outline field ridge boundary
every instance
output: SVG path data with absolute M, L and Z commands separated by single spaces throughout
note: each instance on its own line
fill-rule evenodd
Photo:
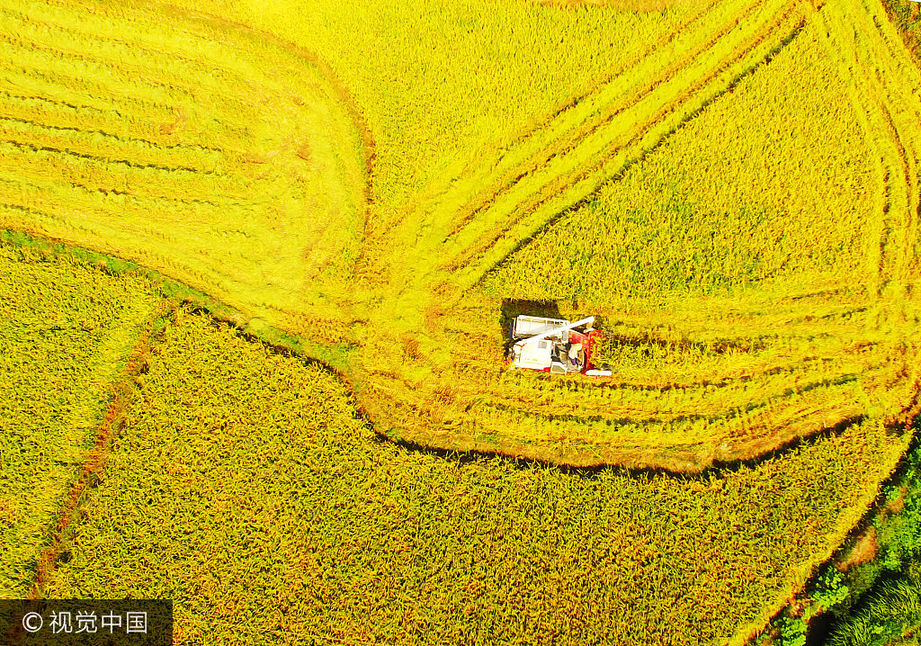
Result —
M 159 304 L 154 306 L 154 314 L 149 317 L 139 338 L 134 344 L 124 366 L 119 375 L 109 386 L 110 394 L 109 402 L 102 420 L 97 424 L 93 437 L 93 447 L 84 454 L 79 474 L 68 489 L 53 525 L 50 540 L 39 556 L 36 566 L 36 572 L 28 598 L 37 600 L 42 595 L 44 587 L 64 551 L 68 533 L 79 521 L 78 514 L 87 491 L 98 481 L 105 466 L 111 444 L 116 438 L 124 423 L 124 413 L 136 394 L 137 380 L 148 368 L 147 356 L 156 340 L 156 328 L 168 313 L 168 309 L 164 307 L 165 301 L 161 300 Z

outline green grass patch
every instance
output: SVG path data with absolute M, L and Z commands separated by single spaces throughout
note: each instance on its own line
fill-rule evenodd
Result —
M 892 646 L 905 643 L 917 643 L 917 633 L 921 625 L 921 560 L 917 555 L 905 564 L 901 572 L 883 577 L 850 615 L 836 627 L 827 642 L 827 646 Z M 908 637 L 915 638 L 904 641 Z

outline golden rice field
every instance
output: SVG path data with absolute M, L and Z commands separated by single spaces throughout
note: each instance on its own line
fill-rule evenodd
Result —
M 177 643 L 238 643 L 245 624 L 247 643 L 483 643 L 742 644 L 764 627 L 860 520 L 908 444 L 907 423 L 919 412 L 921 333 L 918 220 L 921 215 L 921 70 L 878 0 L 347 0 L 215 1 L 11 0 L 0 5 L 0 228 L 77 246 L 56 249 L 20 236 L 0 249 L 0 486 L 0 596 L 163 596 L 177 599 Z M 599 354 L 614 368 L 611 377 L 553 376 L 508 368 L 504 334 L 510 316 L 543 308 L 572 319 L 596 314 L 605 335 Z M 176 301 L 202 292 L 251 337 Z M 294 356 L 269 353 L 255 338 L 286 344 Z
M 3 432 L 0 438 L 0 581 L 0 598 L 23 596 L 31 589 L 40 548 L 47 542 L 49 526 L 56 522 L 62 499 L 79 474 L 85 454 L 94 444 L 96 427 L 109 403 L 109 388 L 137 342 L 155 304 L 149 281 L 134 275 L 110 276 L 61 260 L 52 262 L 27 248 L 17 249 L 0 245 L 0 266 L 4 280 L 0 282 L 0 418 Z
M 380 0 L 349 12 L 338 3 L 253 5 L 220 2 L 218 17 L 172 6 L 61 2 L 5 6 L 4 76 L 3 225 L 61 238 L 138 260 L 238 308 L 256 331 L 274 328 L 306 338 L 352 382 L 360 405 L 382 432 L 423 445 L 493 451 L 574 464 L 612 463 L 695 471 L 717 462 L 751 458 L 800 437 L 868 416 L 894 422 L 912 408 L 917 388 L 916 264 L 918 71 L 876 2 L 697 1 L 645 13 L 611 6 L 562 7 L 518 0 L 499 10 L 483 2 L 431 2 L 425 11 Z M 504 369 L 501 302 L 521 298 L 558 301 L 574 315 L 599 314 L 622 346 L 712 347 L 695 361 L 619 362 L 615 378 L 597 382 L 512 374 Z
M 876 488 L 905 448 L 907 436 L 892 434 L 878 423 L 858 424 L 756 466 L 712 472 L 702 479 L 684 479 L 662 474 L 633 475 L 615 468 L 580 474 L 500 457 L 446 458 L 381 441 L 356 412 L 341 383 L 321 367 L 273 354 L 206 316 L 180 309 L 152 350 L 136 396 L 124 414 L 124 429 L 110 447 L 102 480 L 73 513 L 73 528 L 39 591 L 47 597 L 163 597 L 175 599 L 177 644 L 374 643 L 460 643 L 609 644 L 743 643 L 801 586 L 813 565 L 826 558 L 874 497 Z
M 917 390 L 917 310 L 912 292 L 916 273 L 918 71 L 876 1 L 699 0 L 656 11 L 533 3 L 429 2 L 425 11 L 380 0 L 347 11 L 340 3 L 217 4 L 214 15 L 158 4 L 56 2 L 4 6 L 3 143 L 0 224 L 61 238 L 140 261 L 241 311 L 256 332 L 272 328 L 303 337 L 350 379 L 361 408 L 391 437 L 449 449 L 478 449 L 580 465 L 607 463 L 695 471 L 714 463 L 752 458 L 804 436 L 867 417 L 895 423 L 912 408 Z M 520 298 L 558 301 L 574 315 L 598 313 L 623 347 L 649 342 L 660 347 L 712 347 L 694 360 L 618 361 L 616 376 L 603 382 L 514 374 L 504 369 L 501 303 Z

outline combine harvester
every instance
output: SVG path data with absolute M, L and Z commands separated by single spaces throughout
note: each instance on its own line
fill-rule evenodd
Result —
M 601 331 L 592 328 L 595 317 L 589 317 L 575 322 L 559 319 L 522 315 L 515 318 L 510 325 L 509 337 L 512 344 L 510 352 L 513 369 L 528 369 L 559 374 L 581 373 L 590 376 L 609 376 L 613 373 L 608 366 L 595 366 L 592 356 L 594 345 L 602 335 Z M 584 326 L 582 333 L 575 329 Z

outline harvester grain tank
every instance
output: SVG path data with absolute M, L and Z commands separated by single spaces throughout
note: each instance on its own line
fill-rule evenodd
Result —
M 510 353 L 512 367 L 518 369 L 528 369 L 559 374 L 581 373 L 591 376 L 606 376 L 612 373 L 606 366 L 597 366 L 593 361 L 593 349 L 603 333 L 591 327 L 595 320 L 594 316 L 573 322 L 567 320 L 533 316 L 522 315 L 515 318 L 510 324 L 509 335 L 512 344 Z M 576 328 L 583 328 L 581 332 Z

